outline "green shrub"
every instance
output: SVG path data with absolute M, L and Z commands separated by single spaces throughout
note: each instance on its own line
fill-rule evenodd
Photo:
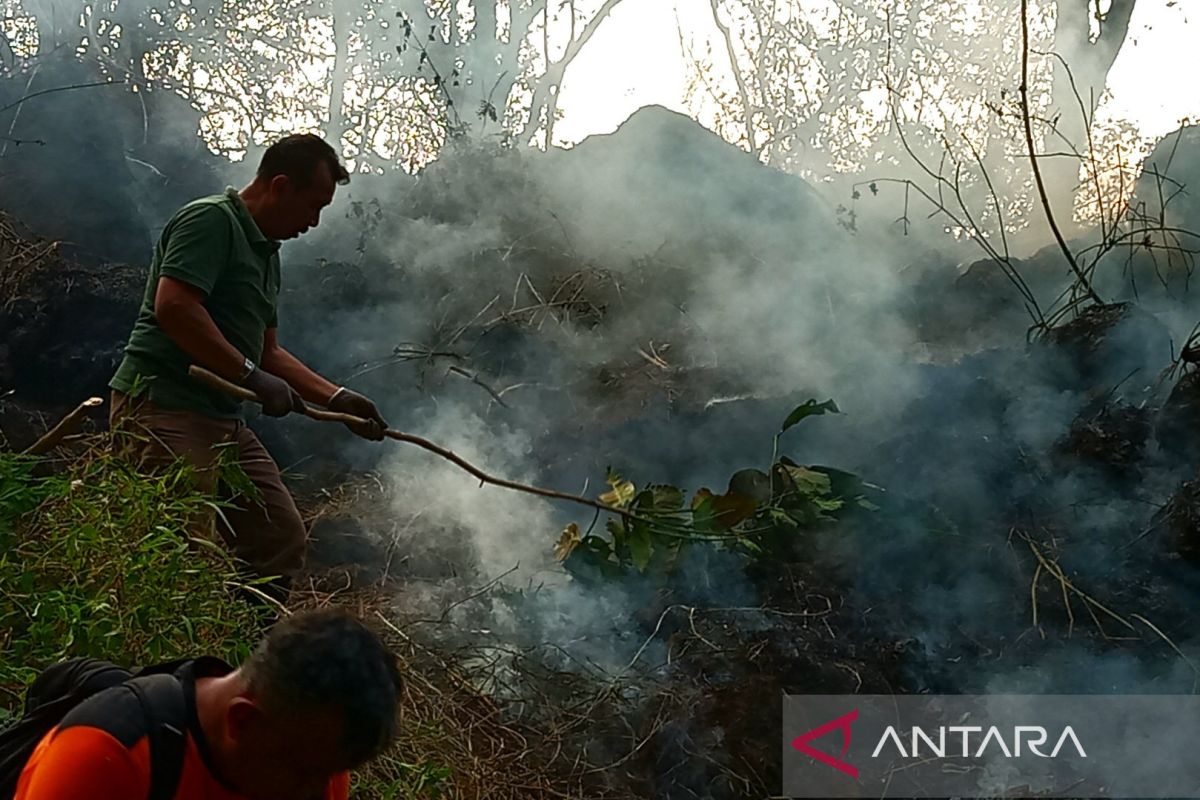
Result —
M 185 535 L 189 521 L 212 510 L 212 500 L 193 489 L 189 468 L 181 465 L 154 475 L 139 474 L 121 460 L 103 454 L 82 460 L 62 474 L 39 475 L 37 460 L 0 452 L 0 713 L 15 711 L 22 689 L 44 666 L 66 657 L 93 656 L 131 666 L 202 654 L 215 655 L 234 662 L 242 660 L 260 636 L 267 612 L 233 594 L 239 579 L 231 559 L 218 547 L 204 543 L 190 546 Z

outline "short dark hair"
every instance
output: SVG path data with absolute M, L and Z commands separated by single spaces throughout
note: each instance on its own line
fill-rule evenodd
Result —
M 349 173 L 330 144 L 314 134 L 291 134 L 271 144 L 264 153 L 257 170 L 257 176 L 268 180 L 278 175 L 285 175 L 300 187 L 311 184 L 317 165 L 323 162 L 329 166 L 330 173 L 338 184 L 349 183 Z
M 364 763 L 382 752 L 395 737 L 398 693 L 401 684 L 395 658 L 373 632 L 349 613 L 334 609 L 299 612 L 275 623 L 241 669 L 252 691 L 261 701 L 269 714 L 272 709 L 303 710 L 335 709 L 343 715 L 342 755 L 347 769 Z

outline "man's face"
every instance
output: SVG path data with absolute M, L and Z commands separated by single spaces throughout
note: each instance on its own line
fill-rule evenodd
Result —
M 259 709 L 255 713 L 233 722 L 236 731 L 238 761 L 244 766 L 236 779 L 237 789 L 253 800 L 324 800 L 330 780 L 347 768 L 340 755 L 343 725 L 342 716 L 336 711 L 310 711 L 273 715 Z
M 263 232 L 270 237 L 277 240 L 293 239 L 319 224 L 321 211 L 331 203 L 337 185 L 328 164 L 322 161 L 317 167 L 311 180 L 306 186 L 299 186 L 284 175 L 277 176 L 271 181 L 272 199 L 270 217 L 272 230 Z

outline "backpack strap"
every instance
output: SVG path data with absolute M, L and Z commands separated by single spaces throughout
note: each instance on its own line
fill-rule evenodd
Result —
M 187 732 L 187 707 L 182 683 L 173 675 L 160 673 L 146 675 L 129 681 L 125 684 L 134 692 L 146 716 L 151 765 L 149 800 L 173 800 L 182 770 Z
M 28 716 L 39 713 L 45 707 L 55 703 L 64 708 L 59 717 L 72 706 L 87 697 L 128 680 L 132 676 L 129 671 L 110 662 L 89 658 L 77 658 L 51 665 L 42 671 L 29 686 L 25 698 L 24 715 Z
M 56 726 L 70 711 L 89 697 L 125 682 L 130 676 L 129 672 L 108 662 L 91 659 L 74 659 L 52 665 L 41 672 L 27 690 L 23 715 L 0 731 L 0 798 L 10 798 L 15 794 L 16 785 L 29 757 L 46 734 Z
M 140 667 L 132 672 L 132 678 L 141 678 L 149 675 L 164 674 L 169 674 L 178 676 L 183 668 L 193 664 L 199 660 L 210 660 L 206 657 L 198 658 L 184 658 Z

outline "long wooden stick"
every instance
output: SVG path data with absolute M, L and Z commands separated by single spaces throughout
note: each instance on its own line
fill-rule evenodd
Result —
M 22 452 L 26 455 L 42 455 L 52 450 L 65 438 L 78 430 L 90 410 L 102 404 L 103 400 L 98 397 L 91 397 L 80 404 L 35 442 Z
M 586 506 L 604 512 L 616 514 L 628 519 L 638 519 L 632 512 L 580 496 L 549 489 L 528 485 L 495 476 L 485 472 L 451 451 L 421 437 L 386 428 L 384 434 L 387 438 L 415 445 L 447 460 L 474 476 L 481 482 L 552 499 L 562 500 Z M 189 375 L 212 387 L 244 401 L 262 403 L 253 391 L 233 383 L 197 365 L 193 365 L 189 367 Z M 368 422 L 362 418 L 313 406 L 305 403 L 303 414 L 315 420 L 355 424 Z

